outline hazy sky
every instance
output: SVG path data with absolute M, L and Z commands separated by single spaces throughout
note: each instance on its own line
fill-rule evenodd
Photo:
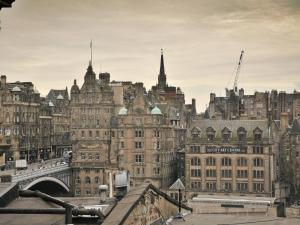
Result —
M 190 104 L 192 96 L 196 98 L 198 109 L 203 110 L 208 102 L 210 92 L 214 92 L 218 95 L 224 95 L 225 86 L 232 88 L 233 82 L 233 74 L 241 50 L 246 51 L 240 75 L 239 86 L 244 88 L 247 95 L 255 90 L 262 91 L 273 89 L 289 91 L 300 90 L 300 0 L 148 0 L 23 0 L 16 0 L 11 9 L 1 9 L 0 14 L 1 25 L 0 38 L 0 74 L 6 74 L 9 82 L 20 81 L 32 81 L 44 96 L 52 88 L 70 88 L 75 77 L 81 86 L 90 56 L 89 42 L 93 39 L 94 52 L 93 57 L 93 69 L 98 75 L 101 64 L 102 70 L 111 73 L 111 80 L 144 82 L 147 89 L 156 84 L 159 70 L 160 48 L 164 48 L 166 74 L 168 83 L 175 86 L 180 86 L 186 95 L 186 102 Z

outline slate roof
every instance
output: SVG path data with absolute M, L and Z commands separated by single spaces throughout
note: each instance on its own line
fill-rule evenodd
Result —
M 263 133 L 263 137 L 266 138 L 268 137 L 268 120 L 218 120 L 200 119 L 196 119 L 198 120 L 193 120 L 190 124 L 188 130 L 190 131 L 194 128 L 200 129 L 201 133 L 206 133 L 206 129 L 210 127 L 214 129 L 216 131 L 216 135 L 219 136 L 221 135 L 221 131 L 226 127 L 232 132 L 233 136 L 236 136 L 238 128 L 242 127 L 246 129 L 247 133 L 250 134 L 258 127 Z

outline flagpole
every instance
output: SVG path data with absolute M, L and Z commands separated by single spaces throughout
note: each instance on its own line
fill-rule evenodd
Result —
M 90 54 L 90 61 L 92 66 L 92 41 L 91 39 L 90 45 L 90 49 L 91 53 L 90 51 L 91 56 Z

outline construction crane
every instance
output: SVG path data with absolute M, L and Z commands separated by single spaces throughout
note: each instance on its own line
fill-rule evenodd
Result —
M 235 76 L 234 84 L 233 89 L 233 90 L 238 96 L 238 86 L 237 88 L 238 79 L 240 71 L 243 58 L 244 52 L 242 49 L 240 56 L 236 71 Z

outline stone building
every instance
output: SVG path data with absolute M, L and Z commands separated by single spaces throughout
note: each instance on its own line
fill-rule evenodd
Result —
M 6 144 L 10 145 L 9 150 L 6 155 L 6 161 L 11 161 L 17 159 L 27 159 L 27 161 L 31 162 L 36 160 L 38 155 L 39 141 L 38 135 L 39 127 L 38 121 L 39 119 L 40 95 L 34 88 L 33 84 L 30 82 L 21 82 L 7 83 L 5 74 L 1 76 L 0 93 L 0 134 L 4 136 Z
M 186 156 L 185 155 L 186 168 L 185 172 L 186 178 L 186 186 L 190 194 L 210 192 L 254 195 L 265 196 L 271 196 L 272 192 L 272 186 L 274 179 L 274 161 L 273 152 L 277 151 L 278 146 L 273 142 L 274 130 L 277 127 L 273 124 L 269 124 L 268 120 L 212 120 L 194 119 L 190 124 L 187 135 Z
M 98 80 L 90 62 L 84 77 L 84 83 L 80 89 L 75 80 L 71 90 L 71 99 L 70 103 L 71 115 L 71 130 L 73 146 L 73 159 L 72 166 L 74 178 L 74 189 L 75 195 L 80 195 L 84 196 L 97 195 L 99 191 L 99 185 L 108 183 L 109 172 L 117 169 L 117 152 L 112 140 L 115 134 L 111 128 L 111 123 L 115 114 L 116 105 L 114 99 L 114 95 L 113 88 L 109 85 L 110 81 L 110 74 L 106 73 L 100 74 Z
M 48 108 L 50 108 L 51 116 L 52 133 L 51 138 L 51 154 L 53 158 L 62 157 L 65 152 L 71 151 L 72 147 L 71 141 L 70 124 L 71 120 L 70 103 L 69 96 L 67 88 L 66 89 L 58 90 L 51 89 L 46 97 L 46 101 L 48 104 Z
M 294 93 L 279 92 L 279 94 L 277 90 L 273 90 L 270 92 L 256 92 L 251 95 L 244 95 L 244 89 L 240 88 L 238 94 L 231 90 L 226 89 L 226 97 L 218 97 L 213 93 L 210 94 L 210 101 L 208 106 L 207 111 L 209 118 L 224 119 L 265 119 L 269 117 L 275 120 L 280 120 L 281 113 L 287 113 L 288 115 L 289 122 L 292 123 L 293 119 L 298 117 L 300 114 L 300 93 L 296 91 L 292 92 Z
M 300 127 L 298 119 L 295 119 L 290 126 L 282 126 L 282 130 L 280 138 L 280 146 L 277 159 L 277 170 L 279 171 L 277 180 L 278 182 L 278 192 L 276 193 L 276 197 L 281 199 L 290 201 L 300 199 Z

